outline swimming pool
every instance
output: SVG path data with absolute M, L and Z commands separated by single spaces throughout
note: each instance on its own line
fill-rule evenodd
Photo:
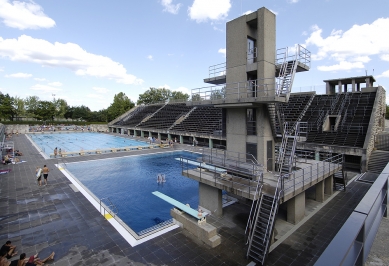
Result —
M 181 169 L 180 161 L 175 159 L 181 156 L 196 159 L 201 155 L 188 152 L 179 151 L 175 152 L 160 153 L 148 155 L 132 156 L 117 158 L 70 163 L 66 163 L 66 169 L 74 176 L 99 199 L 105 198 L 104 203 L 108 206 L 107 197 L 114 204 L 117 210 L 119 218 L 123 221 L 134 231 L 138 234 L 158 224 L 171 219 L 170 212 L 172 205 L 153 195 L 152 191 L 159 191 L 183 203 L 188 203 L 191 207 L 196 209 L 198 205 L 198 182 L 181 175 L 182 167 Z M 157 174 L 165 174 L 166 178 L 166 183 L 157 183 Z
M 63 152 L 73 152 L 102 149 L 111 148 L 118 148 L 132 146 L 145 146 L 149 145 L 145 142 L 110 135 L 101 133 L 68 133 L 38 134 L 27 134 L 43 153 L 49 158 L 51 153 L 52 155 L 55 148 L 59 149 Z

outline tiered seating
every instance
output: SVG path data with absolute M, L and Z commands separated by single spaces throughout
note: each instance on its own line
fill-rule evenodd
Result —
M 179 118 L 187 114 L 192 108 L 193 107 L 188 106 L 184 103 L 178 103 L 174 104 L 167 104 L 151 117 L 147 120 L 138 125 L 140 128 L 167 129 L 171 127 Z
M 172 131 L 200 133 L 201 134 L 212 135 L 220 133 L 222 129 L 222 109 L 208 106 L 198 106 L 188 117 L 180 123 L 175 125 L 171 129 Z
M 140 106 L 133 112 L 129 114 L 129 116 L 115 123 L 115 125 L 122 125 L 126 126 L 133 127 L 137 125 L 145 118 L 150 115 L 154 113 L 164 105 L 162 104 L 156 104 L 154 105 L 148 105 Z
M 293 125 L 298 119 L 300 115 L 309 102 L 309 101 L 312 96 L 312 94 L 303 93 L 299 94 L 291 94 L 288 102 L 286 103 L 281 103 L 281 108 L 279 108 L 283 111 L 284 115 L 283 117 L 284 121 L 289 123 Z M 276 126 L 277 130 L 277 134 L 281 134 L 280 127 L 278 123 L 278 118 Z
M 336 96 L 330 95 L 326 95 L 316 96 L 305 116 L 302 120 L 309 123 L 307 142 L 311 142 L 323 144 L 342 146 L 359 147 L 363 147 L 375 99 L 376 92 L 355 92 L 346 99 L 344 94 L 340 97 L 337 103 L 334 103 Z M 331 114 L 338 115 L 340 112 L 341 120 L 336 131 L 323 132 L 321 128 L 326 114 Z

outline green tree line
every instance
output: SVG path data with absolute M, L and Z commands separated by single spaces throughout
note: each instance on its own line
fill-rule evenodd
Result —
M 78 106 L 70 106 L 65 100 L 60 98 L 49 101 L 40 100 L 38 96 L 29 96 L 24 99 L 18 96 L 12 97 L 8 94 L 2 94 L 0 91 L 0 121 L 5 120 L 13 121 L 22 118 L 32 118 L 43 121 L 53 121 L 55 118 L 60 119 L 67 119 L 80 120 L 90 122 L 109 122 L 126 112 L 135 106 L 135 103 L 128 98 L 125 93 L 121 92 L 115 95 L 111 104 L 108 108 L 97 111 L 91 111 L 90 108 L 84 105 Z M 189 95 L 181 92 L 173 91 L 163 88 L 159 89 L 151 88 L 139 96 L 138 105 L 156 103 L 170 99 L 178 100 L 179 99 L 185 101 L 189 99 Z

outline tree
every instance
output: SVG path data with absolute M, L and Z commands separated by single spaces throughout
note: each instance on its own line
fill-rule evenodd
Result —
M 25 107 L 25 103 L 23 99 L 17 96 L 13 97 L 13 105 L 15 112 L 16 118 L 20 117 L 25 115 L 26 112 Z
M 91 110 L 86 106 L 83 105 L 74 107 L 73 108 L 72 120 L 73 119 L 88 120 L 90 116 L 91 112 Z
M 172 92 L 168 89 L 162 88 L 163 89 L 151 88 L 145 92 L 144 93 L 139 95 L 139 98 L 137 102 L 138 105 L 143 104 L 149 104 L 161 102 L 165 101 L 169 99 L 177 99 L 188 100 L 189 96 L 188 94 L 177 91 Z
M 55 107 L 55 117 L 60 118 L 64 117 L 64 116 L 67 111 L 69 107 L 66 101 L 67 100 L 61 99 L 60 98 L 56 100 L 54 98 L 53 103 Z
M 27 116 L 34 117 L 36 117 L 36 111 L 38 108 L 39 103 L 40 101 L 39 97 L 35 96 L 30 96 L 26 98 L 24 102 L 25 102 L 25 107 Z
M 15 111 L 13 98 L 8 95 L 10 94 L 0 94 L 0 118 L 9 120 L 13 121 L 13 119 L 16 113 Z
M 55 106 L 52 102 L 48 101 L 39 101 L 37 108 L 35 111 L 35 118 L 40 119 L 45 121 L 48 120 L 54 120 L 55 114 Z
M 107 115 L 108 121 L 111 121 L 122 114 L 126 112 L 135 106 L 135 105 L 122 91 L 114 96 L 113 102 L 107 109 Z

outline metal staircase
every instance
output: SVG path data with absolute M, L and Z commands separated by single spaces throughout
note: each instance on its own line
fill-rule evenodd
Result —
M 300 47 L 299 44 L 296 48 L 294 55 L 289 55 L 289 48 L 284 48 L 277 50 L 276 66 L 279 65 L 279 69 L 277 77 L 276 76 L 277 82 L 276 95 L 281 97 L 285 97 L 288 102 L 289 97 L 292 87 L 294 79 L 294 76 L 296 72 L 298 63 L 300 58 L 299 57 L 299 53 Z

